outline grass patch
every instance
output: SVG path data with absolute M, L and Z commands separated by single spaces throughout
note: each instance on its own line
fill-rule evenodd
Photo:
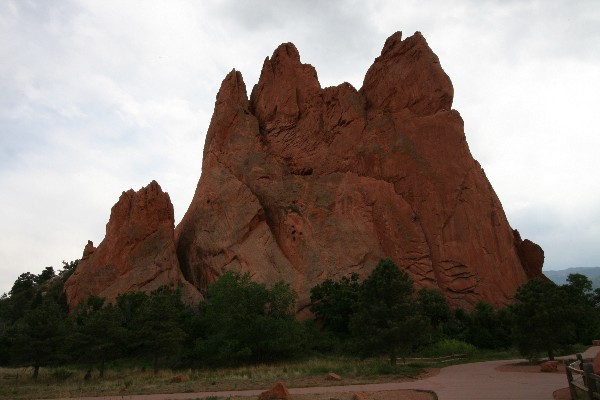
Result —
M 73 376 L 74 373 L 75 372 L 65 368 L 58 368 L 51 371 L 50 376 L 55 380 L 59 382 L 65 381 L 66 380 L 72 376 Z
M 162 370 L 155 376 L 150 368 L 108 368 L 101 379 L 97 370 L 92 372 L 92 379 L 84 380 L 86 368 L 42 368 L 37 381 L 31 379 L 31 369 L 0 369 L 0 375 L 19 376 L 11 380 L 5 380 L 0 387 L 0 398 L 28 399 L 33 398 L 72 398 L 88 396 L 123 396 L 137 394 L 166 393 L 189 393 L 205 391 L 256 389 L 266 389 L 278 381 L 283 381 L 290 387 L 327 386 L 372 383 L 394 381 L 416 377 L 425 370 L 421 366 L 408 363 L 391 367 L 388 360 L 384 358 L 372 358 L 363 360 L 352 357 L 321 357 L 276 364 L 213 369 Z M 325 380 L 328 372 L 334 372 L 343 377 L 342 381 Z M 187 376 L 189 381 L 178 383 L 169 382 L 171 378 L 182 374 Z
M 31 380 L 32 368 L 10 369 L 0 367 L 0 398 L 22 399 L 63 398 L 73 398 L 91 396 L 124 396 L 137 394 L 168 393 L 188 393 L 211 391 L 254 389 L 266 390 L 279 380 L 291 387 L 329 386 L 388 382 L 416 378 L 428 368 L 437 368 L 462 363 L 506 359 L 519 359 L 523 358 L 516 350 L 496 351 L 473 350 L 469 345 L 449 341 L 440 345 L 422 349 L 412 358 L 398 361 L 398 365 L 392 367 L 386 357 L 378 357 L 363 359 L 347 356 L 317 356 L 306 359 L 274 364 L 236 367 L 237 368 L 162 370 L 155 376 L 151 368 L 137 367 L 121 363 L 108 366 L 101 380 L 98 371 L 93 371 L 91 380 L 83 380 L 88 368 L 81 366 L 73 366 L 57 368 L 41 368 L 38 381 Z M 440 360 L 439 357 L 457 353 L 466 353 L 462 359 Z M 342 376 L 342 381 L 332 381 L 324 379 L 330 371 Z M 169 380 L 177 375 L 186 375 L 190 380 L 174 384 Z M 584 347 L 569 350 L 584 350 Z M 423 358 L 427 356 L 434 356 L 438 358 Z

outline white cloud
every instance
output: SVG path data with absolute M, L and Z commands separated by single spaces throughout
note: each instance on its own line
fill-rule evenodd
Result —
M 4 0 L 0 5 L 0 199 L 1 240 L 0 293 L 8 290 L 21 271 L 39 272 L 46 266 L 79 257 L 87 240 L 101 241 L 110 210 L 123 189 L 138 189 L 155 178 L 171 196 L 179 220 L 190 202 L 199 176 L 203 142 L 220 82 L 232 68 L 242 71 L 249 93 L 258 78 L 263 61 L 282 42 L 293 41 L 299 49 L 303 61 L 315 65 L 323 87 L 347 81 L 359 88 L 365 73 L 390 34 L 401 29 L 405 36 L 421 30 L 455 85 L 455 108 L 462 112 L 472 153 L 481 163 L 503 203 L 513 226 L 546 249 L 547 263 L 553 267 L 598 265 L 600 187 L 598 183 L 599 114 L 595 108 L 600 87 L 600 4 L 595 0 L 568 1 L 490 1 L 430 2 L 378 0 L 374 1 L 281 1 L 231 2 L 79 0 L 54 2 Z

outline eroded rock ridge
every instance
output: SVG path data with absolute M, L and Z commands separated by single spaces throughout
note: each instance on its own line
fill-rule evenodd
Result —
M 181 285 L 183 298 L 189 303 L 198 303 L 201 298 L 199 291 L 183 278 L 175 251 L 174 232 L 174 216 L 173 207 L 168 194 L 164 192 L 156 181 L 152 181 L 149 185 L 136 192 L 131 190 L 122 193 L 118 201 L 112 208 L 104 239 L 96 249 L 90 240 L 85 247 L 82 258 L 73 275 L 64 283 L 69 306 L 72 308 L 92 295 L 104 297 L 107 302 L 113 302 L 118 295 L 132 291 L 151 291 L 165 285 L 175 288 Z

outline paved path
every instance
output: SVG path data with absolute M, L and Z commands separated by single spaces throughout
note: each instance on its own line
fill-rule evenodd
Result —
M 567 387 L 566 375 L 554 373 L 508 372 L 497 371 L 496 367 L 524 360 L 502 360 L 456 365 L 443 368 L 438 375 L 412 382 L 408 382 L 339 386 L 299 388 L 290 388 L 290 394 L 306 394 L 344 392 L 369 392 L 408 389 L 422 389 L 434 391 L 440 400 L 552 400 L 554 391 Z M 123 396 L 99 397 L 84 398 L 80 400 L 171 400 L 198 399 L 214 396 L 222 397 L 235 396 L 257 396 L 264 390 L 247 390 L 243 391 L 211 392 Z M 583 354 L 583 358 L 593 358 L 600 350 L 600 346 L 592 346 Z M 574 355 L 561 358 L 575 358 Z

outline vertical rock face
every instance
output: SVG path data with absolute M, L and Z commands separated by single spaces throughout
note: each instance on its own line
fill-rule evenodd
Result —
M 463 122 L 458 112 L 452 109 L 453 87 L 435 55 L 419 32 L 403 41 L 399 32 L 388 38 L 380 55 L 369 69 L 359 91 L 347 83 L 322 89 L 313 66 L 301 63 L 299 53 L 292 43 L 283 44 L 264 62 L 260 78 L 249 99 L 241 73 L 234 70 L 222 81 L 205 144 L 202 173 L 191 205 L 175 232 L 178 260 L 185 278 L 201 289 L 229 269 L 249 273 L 257 280 L 268 284 L 283 279 L 297 289 L 300 309 L 308 304 L 310 288 L 329 277 L 336 278 L 355 272 L 365 278 L 383 256 L 393 259 L 419 286 L 440 288 L 454 306 L 469 306 L 483 300 L 496 305 L 508 303 L 521 283 L 541 273 L 544 252 L 534 243 L 517 239 L 507 221 L 502 206 L 479 164 L 472 158 L 465 138 Z
M 105 297 L 108 302 L 112 302 L 120 294 L 132 291 L 150 291 L 164 285 L 176 288 L 181 282 L 184 299 L 191 303 L 198 302 L 201 297 L 197 289 L 184 279 L 180 270 L 175 250 L 173 208 L 168 194 L 162 191 L 161 187 L 154 181 L 137 192 L 130 190 L 123 193 L 112 209 L 110 219 L 106 227 L 106 237 L 96 249 L 90 240 L 84 250 L 82 258 L 76 270 L 65 284 L 68 303 L 71 308 L 92 295 Z

